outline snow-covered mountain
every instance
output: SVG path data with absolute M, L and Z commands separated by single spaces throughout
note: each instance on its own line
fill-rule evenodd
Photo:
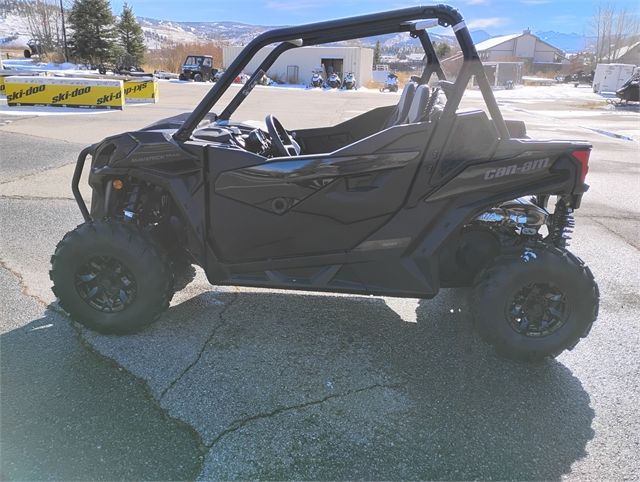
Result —
M 585 51 L 594 51 L 597 38 L 592 36 L 588 36 L 574 33 L 563 33 L 552 31 L 539 31 L 534 34 L 546 42 L 554 46 L 559 48 L 568 53 L 575 53 Z
M 156 49 L 168 43 L 181 43 L 207 41 L 220 41 L 233 45 L 244 45 L 261 33 L 274 27 L 223 21 L 199 22 L 180 22 L 137 17 L 144 31 L 148 48 Z M 8 0 L 8 7 L 0 8 L 0 48 L 24 48 L 30 36 L 27 21 L 21 14 L 20 9 L 10 8 L 11 0 Z M 595 41 L 593 37 L 572 33 L 568 34 L 552 31 L 540 31 L 535 34 L 547 42 L 569 53 L 593 48 Z M 420 43 L 406 34 L 388 34 L 360 40 L 356 44 L 372 47 L 379 41 L 385 52 L 416 48 Z M 456 43 L 453 35 L 446 35 L 430 32 L 433 42 L 445 42 L 452 45 Z M 471 31 L 472 39 L 477 43 L 494 36 L 483 30 Z
M 231 45 L 245 45 L 257 35 L 273 27 L 244 24 L 237 22 L 216 21 L 210 22 L 180 22 L 161 20 L 143 17 L 137 17 L 145 33 L 149 48 L 157 48 L 163 41 L 167 41 L 176 43 L 193 42 L 208 40 L 225 42 Z

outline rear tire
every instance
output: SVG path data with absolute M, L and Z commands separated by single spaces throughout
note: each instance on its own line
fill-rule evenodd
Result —
M 599 298 L 598 287 L 590 270 L 581 260 L 566 250 L 541 245 L 533 248 L 526 248 L 517 255 L 503 255 L 498 257 L 476 277 L 472 294 L 476 329 L 484 340 L 493 345 L 499 354 L 508 358 L 524 361 L 539 361 L 548 357 L 555 357 L 567 349 L 571 350 L 583 338 L 587 336 L 598 314 Z
M 51 260 L 52 266 L 50 277 L 53 282 L 53 292 L 59 299 L 59 304 L 73 320 L 91 329 L 102 333 L 121 334 L 134 332 L 153 322 L 168 308 L 173 292 L 172 288 L 173 278 L 171 266 L 165 251 L 149 235 L 137 226 L 117 222 L 103 221 L 84 223 L 65 235 L 58 245 Z

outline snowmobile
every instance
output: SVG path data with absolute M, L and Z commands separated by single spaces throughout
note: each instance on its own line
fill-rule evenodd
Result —
M 275 84 L 274 83 L 274 81 L 265 74 L 258 80 L 258 84 L 263 86 L 267 86 Z
M 337 73 L 333 72 L 328 75 L 326 85 L 331 88 L 334 89 L 340 88 L 342 84 L 340 76 Z
M 573 83 L 576 88 L 581 84 L 590 85 L 593 83 L 594 76 L 594 72 L 588 73 L 582 70 L 581 70 L 573 74 L 567 75 L 564 79 L 564 83 Z
M 348 90 L 354 90 L 357 88 L 356 83 L 356 79 L 353 73 L 350 72 L 346 74 L 342 83 L 342 88 Z
M 616 92 L 616 97 L 620 98 L 620 103 L 636 102 L 640 102 L 640 72 L 635 72 Z
M 322 71 L 320 70 L 314 70 L 312 76 L 310 84 L 310 87 L 314 88 L 323 87 L 324 85 L 324 80 L 322 76 Z
M 235 78 L 233 82 L 233 83 L 240 84 L 244 84 L 248 82 L 250 78 L 250 76 L 244 73 L 239 73 Z M 257 79 L 257 83 L 259 83 L 260 79 Z
M 386 91 L 393 92 L 397 92 L 398 90 L 398 79 L 397 75 L 393 73 L 389 73 L 386 78 L 384 86 L 379 90 L 382 92 Z
M 572 348 L 588 334 L 598 314 L 599 290 L 589 268 L 567 249 L 576 211 L 585 192 L 591 145 L 583 141 L 530 139 L 523 121 L 504 120 L 463 17 L 453 7 L 436 4 L 266 31 L 250 41 L 192 112 L 164 119 L 139 130 L 114 135 L 81 150 L 70 185 L 84 222 L 61 239 L 52 257 L 51 280 L 61 308 L 80 324 L 103 333 L 130 333 L 154 322 L 169 305 L 172 296 L 193 278 L 193 263 L 202 267 L 210 284 L 429 299 L 442 288 L 471 287 L 472 316 L 478 333 L 503 356 L 523 360 L 539 360 Z M 266 113 L 264 129 L 233 116 L 277 58 L 290 49 L 382 35 L 404 32 L 420 42 L 426 54 L 423 74 L 405 87 L 396 104 L 374 108 L 341 123 L 320 128 L 286 128 L 274 115 Z M 438 25 L 452 29 L 465 59 L 454 81 L 448 81 L 434 51 L 427 29 Z M 458 109 L 472 75 L 477 81 L 486 109 Z M 262 48 L 275 43 L 273 50 L 259 61 L 250 79 L 235 92 L 230 86 Z M 87 180 L 93 192 L 89 209 L 78 188 L 88 157 L 92 160 Z

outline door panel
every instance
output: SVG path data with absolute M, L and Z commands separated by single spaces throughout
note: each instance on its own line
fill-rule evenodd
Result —
M 341 153 L 275 159 L 256 165 L 227 170 L 216 175 L 215 155 L 210 158 L 210 240 L 222 261 L 237 262 L 349 251 L 383 225 L 404 202 L 422 156 L 423 149 L 417 146 L 412 133 L 407 138 L 397 131 L 392 139 L 388 133 L 385 141 L 379 143 L 373 138 L 366 144 L 372 147 L 380 145 L 386 150 L 375 153 L 352 155 Z M 367 146 L 363 145 L 358 148 L 361 152 Z

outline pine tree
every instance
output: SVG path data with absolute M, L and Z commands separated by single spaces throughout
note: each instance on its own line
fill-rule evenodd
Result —
M 75 0 L 69 14 L 69 27 L 73 32 L 70 39 L 70 44 L 72 55 L 81 61 L 85 61 L 93 65 L 108 62 L 113 59 L 117 33 L 115 27 L 115 20 L 108 0 Z
M 380 64 L 381 58 L 381 48 L 380 41 L 376 41 L 376 42 L 373 55 L 373 62 L 374 66 Z
M 129 66 L 139 66 L 143 63 L 145 49 L 144 40 L 144 34 L 142 28 L 138 23 L 131 7 L 125 1 L 120 19 L 117 25 L 120 43 L 120 45 L 124 51 L 126 58 L 122 62 Z
M 441 59 L 445 58 L 450 53 L 451 49 L 451 47 L 445 42 L 440 42 L 442 43 L 438 43 L 434 46 L 437 56 Z

